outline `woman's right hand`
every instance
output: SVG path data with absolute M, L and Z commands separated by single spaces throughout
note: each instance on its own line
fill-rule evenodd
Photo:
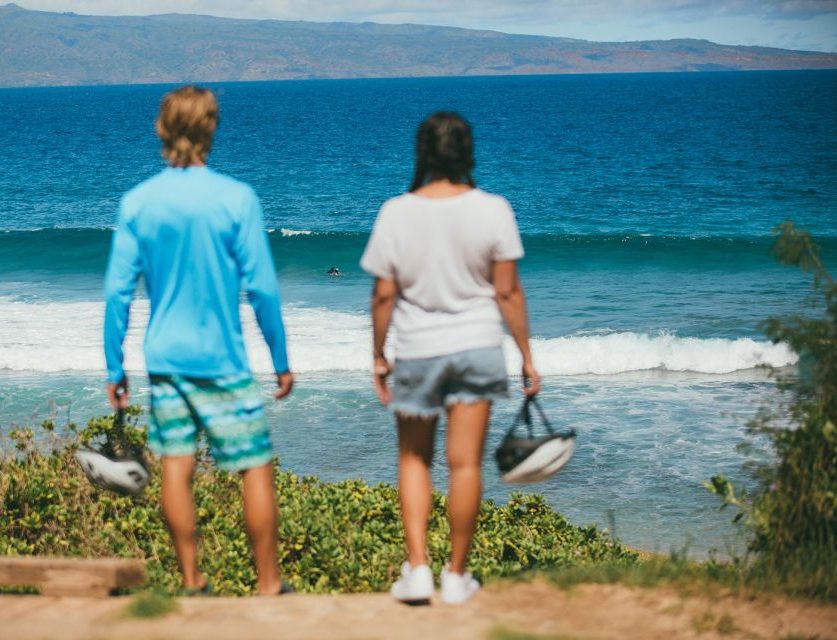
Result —
M 373 363 L 373 381 L 374 387 L 380 401 L 384 405 L 388 405 L 392 399 L 392 394 L 388 384 L 387 379 L 391 371 L 390 363 L 383 357 L 375 357 Z
M 539 393 L 540 389 L 540 376 L 531 361 L 524 361 L 522 369 L 523 383 L 523 390 L 525 395 L 529 397 L 533 397 Z

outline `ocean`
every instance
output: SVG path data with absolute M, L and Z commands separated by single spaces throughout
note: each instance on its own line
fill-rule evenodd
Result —
M 544 377 L 543 405 L 555 423 L 579 431 L 577 454 L 564 472 L 547 482 L 522 489 L 540 492 L 575 524 L 599 523 L 633 546 L 659 551 L 686 550 L 695 555 L 741 549 L 741 537 L 700 483 L 721 472 L 746 488 L 754 484 L 741 467 L 750 455 L 768 456 L 762 442 L 747 456 L 736 449 L 749 438 L 744 427 L 762 405 L 777 402 L 778 393 L 763 364 L 791 371 L 797 355 L 765 340 L 759 325 L 767 317 L 809 310 L 810 282 L 804 274 L 778 264 L 769 256 L 772 228 L 787 218 L 812 231 L 832 267 L 837 258 L 837 71 L 306 81 L 216 84 L 222 119 L 210 165 L 252 184 L 262 200 L 281 289 L 297 388 L 289 400 L 267 405 L 276 451 L 283 468 L 329 480 L 359 477 L 371 482 L 393 482 L 396 476 L 393 419 L 376 401 L 368 376 L 371 335 L 367 309 L 371 282 L 357 264 L 379 205 L 410 184 L 415 129 L 425 115 L 439 108 L 459 110 L 474 125 L 478 186 L 506 196 L 515 208 L 527 253 L 520 266 L 530 308 L 535 360 Z M 64 424 L 109 412 L 103 391 L 102 279 L 120 194 L 163 167 L 152 123 L 165 86 L 133 86 L 0 89 L 0 145 L 5 163 L 0 178 L 0 433 L 50 417 Z M 133 308 L 126 358 L 137 402 L 148 398 L 140 346 L 148 304 L 141 290 Z M 271 388 L 269 360 L 248 308 L 243 311 L 251 361 L 267 396 Z M 521 402 L 518 393 L 495 407 L 488 450 L 497 445 Z M 502 502 L 514 488 L 501 483 L 489 452 L 484 465 L 486 496 Z M 441 446 L 433 470 L 438 488 L 447 486 Z M 506 344 L 510 373 L 520 368 L 515 351 Z M 340 279 L 325 275 L 332 265 L 341 268 Z

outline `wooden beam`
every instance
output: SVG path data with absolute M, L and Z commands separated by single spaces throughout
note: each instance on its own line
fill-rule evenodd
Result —
M 90 559 L 55 557 L 15 556 L 0 556 L 0 586 L 31 586 L 38 587 L 43 595 L 54 596 L 74 596 L 105 597 L 117 589 L 138 586 L 144 583 L 146 578 L 143 562 L 139 560 L 115 558 L 104 558 Z

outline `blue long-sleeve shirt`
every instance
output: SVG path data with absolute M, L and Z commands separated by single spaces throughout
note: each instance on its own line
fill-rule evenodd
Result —
M 123 379 L 123 343 L 128 325 L 129 309 L 139 276 L 143 276 L 150 303 L 150 315 L 144 347 L 147 370 L 152 374 L 175 374 L 203 378 L 213 378 L 249 371 L 239 315 L 240 290 L 245 290 L 270 351 L 276 372 L 289 370 L 276 276 L 263 223 L 263 213 L 258 199 L 250 186 L 202 166 L 182 169 L 168 168 L 128 192 L 122 199 L 105 281 L 106 306 L 104 328 L 105 352 L 109 381 L 116 383 Z

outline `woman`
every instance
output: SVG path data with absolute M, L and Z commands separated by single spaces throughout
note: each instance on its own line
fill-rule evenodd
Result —
M 465 569 L 481 498 L 481 462 L 492 400 L 507 395 L 507 377 L 502 349 L 503 319 L 523 357 L 524 393 L 535 396 L 541 385 L 530 354 L 525 299 L 515 264 L 524 254 L 513 212 L 505 199 L 476 188 L 471 172 L 474 165 L 470 125 L 455 113 L 441 112 L 431 115 L 418 130 L 415 174 L 409 192 L 387 201 L 381 209 L 360 265 L 376 278 L 372 302 L 374 385 L 382 404 L 390 404 L 396 413 L 399 442 L 399 492 L 408 553 L 400 578 L 390 591 L 397 600 L 412 602 L 429 600 L 433 593 L 433 579 L 426 550 L 426 530 L 431 507 L 432 485 L 430 471 L 437 420 L 444 411 L 448 417 L 447 457 L 450 473 L 448 517 L 451 531 L 451 558 L 441 577 L 441 598 L 444 603 L 464 603 L 481 588 Z M 385 339 L 392 320 L 396 330 L 394 386 L 391 392 L 386 381 L 391 369 L 384 355 Z

